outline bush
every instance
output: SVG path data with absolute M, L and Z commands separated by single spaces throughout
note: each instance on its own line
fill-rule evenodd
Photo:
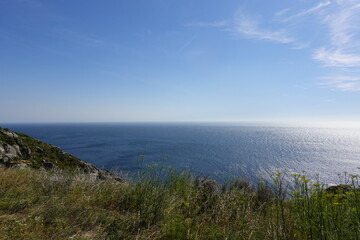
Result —
M 141 172 L 137 178 L 124 182 L 91 179 L 85 174 L 72 174 L 61 171 L 45 171 L 26 169 L 11 169 L 0 168 L 0 239 L 265 239 L 360 239 L 360 202 L 359 179 L 358 175 L 346 175 L 344 185 L 329 187 L 325 184 L 311 180 L 302 175 L 295 174 L 277 173 L 272 176 L 272 182 L 266 183 L 261 181 L 255 186 L 242 178 L 221 185 L 208 178 L 195 178 L 188 172 L 178 172 L 163 166 L 152 167 L 147 171 Z

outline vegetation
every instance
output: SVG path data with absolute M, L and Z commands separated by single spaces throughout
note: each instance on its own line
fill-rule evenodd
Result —
M 83 161 L 76 157 L 65 152 L 59 148 L 49 144 L 43 142 L 21 133 L 14 132 L 6 128 L 0 128 L 0 147 L 9 146 L 19 150 L 17 156 L 9 157 L 2 155 L 0 150 L 0 164 L 3 164 L 5 158 L 9 158 L 7 159 L 8 165 L 17 165 L 22 162 L 28 166 L 34 168 L 40 168 L 44 167 L 44 161 L 52 166 L 56 166 L 56 168 L 65 170 L 70 171 L 79 170 L 83 172 L 90 172 L 99 171 L 97 168 L 88 163 Z
M 220 185 L 210 179 L 194 178 L 190 173 L 184 172 L 179 173 L 163 165 L 153 166 L 147 171 L 140 173 L 138 179 L 121 182 L 109 179 L 103 180 L 91 178 L 86 174 L 76 174 L 57 170 L 47 171 L 30 169 L 0 168 L 0 239 L 7 239 L 330 239 L 360 239 L 360 197 L 358 175 L 345 175 L 345 184 L 335 187 L 328 187 L 321 183 L 312 181 L 301 174 L 288 175 L 280 172 L 272 176 L 272 183 L 259 182 L 256 187 L 240 179 Z

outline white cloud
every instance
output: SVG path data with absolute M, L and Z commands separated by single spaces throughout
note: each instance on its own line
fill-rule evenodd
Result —
M 243 16 L 238 16 L 235 20 L 234 26 L 230 29 L 231 31 L 241 35 L 243 37 L 270 41 L 282 43 L 290 43 L 294 41 L 294 39 L 290 37 L 288 33 L 284 29 L 272 30 L 263 29 L 259 27 L 259 22 L 255 21 Z
M 74 41 L 79 43 L 84 44 L 84 43 L 92 46 L 99 46 L 103 44 L 103 41 L 97 37 L 95 36 L 88 35 L 78 32 L 68 29 L 56 29 L 55 32 L 58 36 L 64 39 L 71 40 L 69 41 Z
M 300 12 L 296 14 L 291 16 L 284 19 L 283 18 L 283 22 L 287 22 L 294 19 L 310 14 L 315 12 L 321 9 L 330 5 L 332 3 L 329 1 L 325 1 L 321 2 L 317 5 L 313 7 Z
M 275 30 L 271 29 L 264 29 L 259 26 L 261 23 L 250 16 L 246 15 L 240 10 L 235 16 L 233 26 L 229 30 L 235 33 L 240 35 L 242 37 L 270 41 L 282 43 L 290 43 L 295 40 L 291 37 L 289 35 L 285 29 L 279 29 Z
M 323 19 L 322 23 L 328 28 L 328 42 L 326 42 L 320 47 L 314 50 L 313 59 L 322 63 L 325 67 L 329 67 L 334 72 L 341 72 L 345 70 L 354 72 L 360 68 L 360 17 L 360 6 L 359 1 L 349 0 L 334 0 L 332 8 L 330 8 L 320 14 Z M 320 84 L 333 89 L 338 89 L 344 91 L 360 91 L 360 75 L 356 76 L 353 72 L 352 76 L 338 74 L 333 76 L 321 78 L 327 82 Z
M 276 16 L 281 16 L 288 12 L 289 10 L 290 12 L 290 8 L 286 8 L 284 9 L 283 9 L 275 13 Z
M 303 49 L 308 48 L 313 52 L 312 59 L 320 63 L 332 72 L 337 73 L 332 77 L 324 77 L 321 85 L 334 89 L 338 89 L 344 91 L 360 91 L 360 82 L 358 81 L 360 75 L 360 0 L 320 0 L 317 4 L 310 8 L 306 8 L 293 15 L 289 15 L 293 8 L 285 8 L 273 14 L 274 19 L 264 19 L 246 11 L 243 7 L 239 9 L 231 20 L 206 23 L 207 22 L 200 22 L 188 24 L 188 26 L 207 27 L 213 27 L 228 31 L 241 38 L 245 38 L 273 42 L 277 43 L 288 44 L 291 49 Z M 343 75 L 344 71 L 352 73 L 351 76 Z M 311 20 L 305 22 L 304 19 Z M 317 43 L 317 47 L 312 47 Z
M 265 29 L 260 27 L 260 22 L 250 15 L 249 14 L 245 15 L 242 8 L 235 14 L 235 17 L 231 20 L 226 20 L 211 22 L 194 22 L 186 24 L 185 26 L 190 27 L 209 27 L 220 28 L 228 31 L 234 33 L 242 38 L 248 38 L 269 41 L 281 43 L 290 43 L 295 40 L 291 37 L 289 35 L 285 29 Z
M 310 42 L 296 42 L 293 44 L 293 48 L 292 46 L 291 49 L 298 50 L 306 49 L 307 48 L 310 46 Z
M 207 22 L 194 22 L 186 24 L 185 26 L 192 27 L 223 27 L 228 25 L 228 22 L 224 20 L 223 21 Z
M 185 43 L 185 44 L 180 47 L 177 51 L 177 53 L 179 53 L 183 51 L 191 45 L 195 38 L 195 37 L 194 35 L 191 39 L 186 42 Z
M 319 84 L 319 85 L 332 89 L 336 90 L 349 91 L 360 91 L 360 77 L 354 76 L 349 76 L 340 75 L 336 76 L 330 76 L 321 78 L 326 81 Z
M 360 4 L 350 4 L 355 2 L 350 0 L 351 1 L 344 2 L 340 1 L 333 10 L 333 11 L 327 14 L 324 19 L 324 23 L 329 27 L 330 36 L 331 40 L 331 44 L 338 47 L 344 47 L 344 45 L 348 44 L 355 40 L 355 36 L 359 34 L 360 27 L 359 23 L 360 19 Z
M 341 49 L 329 50 L 328 50 L 324 48 L 320 48 L 316 50 L 313 56 L 315 60 L 317 60 L 321 62 L 326 66 L 331 67 L 360 67 L 360 55 L 343 53 Z

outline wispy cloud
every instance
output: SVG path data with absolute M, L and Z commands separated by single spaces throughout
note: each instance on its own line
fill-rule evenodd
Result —
M 327 27 L 325 41 L 322 41 L 322 46 L 319 46 L 313 50 L 312 58 L 333 72 L 337 73 L 332 76 L 320 77 L 321 82 L 319 85 L 335 90 L 348 91 L 360 91 L 360 76 L 357 71 L 349 71 L 350 68 L 352 70 L 360 68 L 360 42 L 359 38 L 360 34 L 360 5 L 358 1 L 350 0 L 328 0 L 319 2 L 317 5 L 301 11 L 293 15 L 284 17 L 290 11 L 286 9 L 274 14 L 281 18 L 281 22 L 285 24 L 289 22 L 294 24 L 294 20 L 298 20 L 295 23 L 302 24 L 302 20 L 309 16 L 314 16 L 313 23 Z
M 291 49 L 296 50 L 300 50 L 308 48 L 311 44 L 309 41 L 307 42 L 295 42 L 291 48 Z
M 227 20 L 212 22 L 197 22 L 186 25 L 193 27 L 211 27 L 216 28 L 230 32 L 240 38 L 258 40 L 272 42 L 276 43 L 287 44 L 290 49 L 296 50 L 308 48 L 313 53 L 308 56 L 330 70 L 335 75 L 321 78 L 321 86 L 327 87 L 344 91 L 360 91 L 360 49 L 360 4 L 359 0 L 320 0 L 311 7 L 305 7 L 297 13 L 290 15 L 294 8 L 284 8 L 274 13 L 272 18 L 262 19 L 266 16 L 260 16 L 247 10 L 243 7 L 239 8 L 232 18 Z M 306 4 L 306 1 L 300 1 L 300 4 Z
M 285 14 L 292 9 L 290 8 L 286 8 L 284 9 L 283 9 L 275 13 L 276 16 L 281 16 Z
M 287 22 L 297 18 L 302 17 L 306 15 L 314 13 L 321 9 L 330 5 L 332 3 L 329 1 L 325 1 L 321 2 L 315 6 L 308 9 L 302 11 L 298 13 L 291 16 L 287 17 L 281 21 L 286 22 Z
M 331 43 L 338 47 L 344 47 L 352 41 L 355 40 L 356 42 L 355 36 L 359 34 L 360 27 L 359 23 L 360 19 L 360 4 L 355 4 L 354 5 L 355 1 L 339 1 L 334 11 L 328 14 L 324 21 L 324 23 L 328 25 L 330 32 Z M 359 43 L 355 44 L 359 46 Z
M 331 50 L 323 48 L 320 48 L 316 50 L 313 56 L 315 60 L 322 62 L 325 66 L 330 67 L 360 67 L 360 55 L 348 53 L 345 53 L 340 49 Z
M 360 91 L 360 77 L 352 76 L 347 76 L 338 75 L 334 76 L 322 77 L 323 82 L 322 82 L 318 85 L 323 86 L 334 90 L 351 91 Z
M 186 42 L 185 43 L 185 44 L 180 47 L 177 51 L 177 54 L 181 52 L 182 52 L 191 45 L 195 38 L 195 37 L 194 35 L 191 39 Z
M 228 22 L 224 20 L 220 21 L 210 22 L 193 22 L 186 24 L 185 25 L 185 26 L 192 27 L 223 27 L 228 25 Z
M 81 43 L 81 44 L 85 44 L 84 43 L 91 46 L 98 46 L 103 44 L 103 41 L 97 37 L 96 36 L 84 34 L 82 33 L 67 29 L 59 29 L 54 32 L 60 37 L 69 40 Z
M 238 11 L 234 19 L 234 22 L 232 28 L 230 28 L 230 31 L 234 32 L 242 37 L 256 39 L 264 40 L 282 43 L 290 43 L 295 40 L 289 36 L 288 32 L 284 29 L 265 29 L 260 27 L 260 22 L 243 13 L 243 11 Z
M 360 5 L 358 1 L 346 0 L 337 0 L 329 10 L 321 14 L 323 21 L 328 30 L 328 42 L 322 46 L 314 50 L 313 59 L 321 63 L 323 66 L 328 67 L 335 71 L 341 72 L 347 69 L 359 70 L 360 66 L 360 15 Z M 321 78 L 329 81 L 323 85 L 334 89 L 338 89 L 344 91 L 360 91 L 360 75 L 356 76 L 352 73 L 351 75 L 335 75 L 331 77 Z
M 285 29 L 267 29 L 260 26 L 262 23 L 250 14 L 248 13 L 245 14 L 244 9 L 240 8 L 231 20 L 226 20 L 211 22 L 194 22 L 186 24 L 185 26 L 190 27 L 209 27 L 220 28 L 236 35 L 239 37 L 253 39 L 269 41 L 281 43 L 290 43 L 295 40 L 291 37 L 289 35 Z

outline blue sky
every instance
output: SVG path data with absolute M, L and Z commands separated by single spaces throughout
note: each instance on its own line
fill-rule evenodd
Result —
M 0 122 L 107 122 L 130 121 L 360 121 L 360 2 L 352 0 L 293 0 L 262 1 L 258 0 L 238 1 L 185 0 L 181 1 L 166 0 L 98 1 L 91 0 L 63 1 L 17 0 L 0 0 Z

